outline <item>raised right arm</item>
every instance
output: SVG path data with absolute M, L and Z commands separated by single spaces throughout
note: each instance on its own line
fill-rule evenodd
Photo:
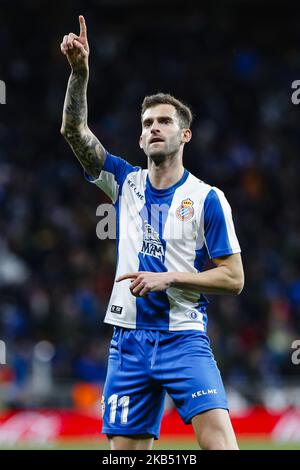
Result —
M 72 70 L 68 83 L 64 105 L 61 132 L 64 137 L 68 142 L 77 158 L 87 173 L 94 178 L 98 177 L 104 164 L 106 156 L 106 151 L 95 135 L 92 133 L 87 124 L 87 89 L 89 73 L 88 61 L 89 49 L 87 38 L 86 27 L 84 18 L 80 15 L 80 37 L 72 33 L 64 37 L 61 47 L 62 53 L 67 56 L 69 62 Z

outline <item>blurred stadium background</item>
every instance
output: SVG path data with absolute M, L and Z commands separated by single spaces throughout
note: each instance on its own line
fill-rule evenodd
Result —
M 228 391 L 234 425 L 243 448 L 300 448 L 300 366 L 292 362 L 292 343 L 300 338 L 300 184 L 300 108 L 291 103 L 291 83 L 300 78 L 300 13 L 296 2 L 217 1 L 176 4 L 165 1 L 100 0 L 52 2 L 1 0 L 0 5 L 0 79 L 6 82 L 7 104 L 1 107 L 0 135 L 0 336 L 2 353 L 6 346 L 6 364 L 0 365 L 0 448 L 101 448 L 107 445 L 104 438 L 99 438 L 101 388 L 106 374 L 106 360 L 111 328 L 102 322 L 114 275 L 115 249 L 113 241 L 99 241 L 96 236 L 96 206 L 107 200 L 102 193 L 84 181 L 81 168 L 59 133 L 62 109 L 69 69 L 59 47 L 63 34 L 78 31 L 78 14 L 85 14 L 90 44 L 89 125 L 108 149 L 135 164 L 145 165 L 144 157 L 138 147 L 140 105 L 144 95 L 160 91 L 169 92 L 191 105 L 195 115 L 192 141 L 185 150 L 185 165 L 192 173 L 223 190 L 230 201 L 243 253 L 246 281 L 243 293 L 238 297 L 214 296 L 209 309 L 209 336 Z M 196 446 L 190 428 L 181 424 L 171 402 L 167 400 L 161 446 L 186 449 Z

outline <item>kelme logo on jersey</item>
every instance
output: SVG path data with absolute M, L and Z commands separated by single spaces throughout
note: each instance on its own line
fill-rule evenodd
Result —
M 191 219 L 192 218 L 194 214 L 194 210 L 193 206 L 194 202 L 189 198 L 183 200 L 180 205 L 176 210 L 176 216 L 179 220 L 183 221 L 187 221 Z
M 159 235 L 151 225 L 144 219 L 143 229 L 144 233 L 143 234 L 143 244 L 141 252 L 145 257 L 145 255 L 152 256 L 159 259 L 163 262 L 164 254 L 164 248 L 162 243 L 159 237 Z

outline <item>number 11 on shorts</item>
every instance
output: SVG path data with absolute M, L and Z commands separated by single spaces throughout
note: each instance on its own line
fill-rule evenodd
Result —
M 118 395 L 116 394 L 112 394 L 108 399 L 108 405 L 110 405 L 110 417 L 109 422 L 114 425 L 116 418 L 116 411 L 118 406 L 122 406 L 121 419 L 121 424 L 127 424 L 128 417 L 129 405 L 130 398 L 129 396 L 125 396 L 121 397 L 118 401 Z

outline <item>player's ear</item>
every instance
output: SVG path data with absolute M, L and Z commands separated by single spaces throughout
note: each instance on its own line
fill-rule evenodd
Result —
M 188 143 L 191 140 L 192 136 L 192 131 L 189 129 L 183 129 L 182 140 L 184 143 Z
M 142 136 L 140 136 L 139 141 L 139 146 L 142 150 L 143 147 L 142 146 Z

